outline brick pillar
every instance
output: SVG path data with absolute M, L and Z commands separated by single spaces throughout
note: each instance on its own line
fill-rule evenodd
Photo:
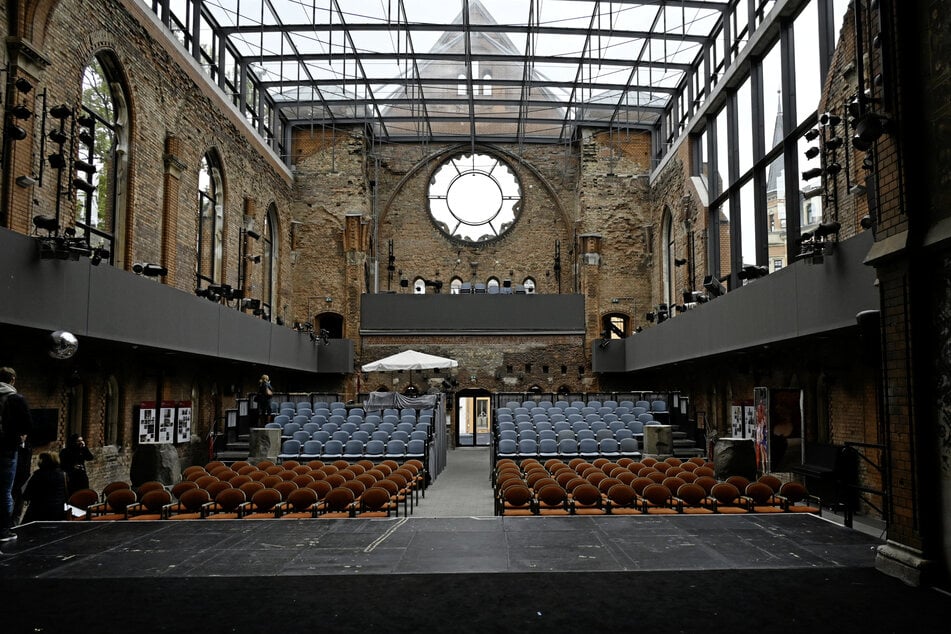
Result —
M 170 284 L 177 285 L 177 268 L 176 247 L 178 239 L 179 193 L 181 176 L 186 166 L 178 157 L 181 150 L 181 140 L 174 136 L 170 135 L 166 137 L 164 163 L 162 221 L 161 248 L 161 263 L 169 270 L 164 282 Z

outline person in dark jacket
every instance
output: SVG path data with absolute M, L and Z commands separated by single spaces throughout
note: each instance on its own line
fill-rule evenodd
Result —
M 31 427 L 31 418 L 28 405 L 22 395 L 18 394 L 14 386 L 16 379 L 16 373 L 11 367 L 0 367 L 0 541 L 15 539 L 16 535 L 12 530 L 14 501 L 12 493 L 17 470 L 19 447 L 26 439 Z
M 38 467 L 27 483 L 24 493 L 24 497 L 29 503 L 23 522 L 42 521 L 57 521 L 65 519 L 65 506 L 67 499 L 67 492 L 66 475 L 60 467 L 58 459 L 54 453 L 44 452 L 39 455 L 38 462 Z
M 67 474 L 68 484 L 68 495 L 82 489 L 89 488 L 89 480 L 85 465 L 86 461 L 93 460 L 93 455 L 87 447 L 83 438 L 78 434 L 72 434 L 69 438 L 66 445 L 59 454 L 59 462 L 62 469 Z

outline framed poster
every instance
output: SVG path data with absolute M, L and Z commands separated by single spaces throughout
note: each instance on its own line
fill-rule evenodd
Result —
M 177 407 L 175 402 L 167 401 L 163 401 L 160 408 L 156 443 L 173 443 L 175 439 L 175 416 Z
M 756 387 L 754 391 L 754 413 L 755 423 L 754 446 L 757 471 L 762 474 L 771 472 L 770 461 L 769 390 L 765 387 Z
M 158 433 L 156 417 L 155 402 L 141 402 L 139 405 L 139 425 L 138 442 L 141 444 L 154 444 L 158 442 Z
M 177 404 L 176 421 L 176 442 L 180 443 L 189 442 L 191 434 L 191 418 L 192 410 L 190 401 L 182 401 Z
M 238 399 L 238 414 L 240 417 L 244 417 L 248 416 L 249 410 L 249 399 Z M 256 409 L 256 402 L 253 407 Z

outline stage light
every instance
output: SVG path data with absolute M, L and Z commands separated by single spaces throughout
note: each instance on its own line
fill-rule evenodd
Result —
M 852 139 L 852 145 L 854 149 L 863 152 L 867 152 L 872 146 L 882 135 L 885 131 L 886 125 L 886 119 L 874 113 L 869 113 L 863 118 L 857 121 L 855 125 L 855 133 Z
M 827 140 L 824 145 L 825 149 L 834 151 L 841 147 L 843 143 L 842 137 L 834 137 Z
M 69 138 L 62 130 L 56 129 L 52 129 L 48 135 L 48 138 L 55 143 L 61 145 L 65 144 Z
M 821 223 L 814 231 L 815 238 L 820 238 L 835 234 L 840 230 L 841 224 L 838 222 L 832 221 L 834 222 Z
M 73 183 L 77 190 L 80 190 L 87 194 L 87 195 L 92 193 L 96 189 L 96 185 L 92 184 L 85 180 L 80 178 L 74 178 Z
M 826 175 L 830 176 L 834 176 L 840 172 L 842 168 L 840 164 L 836 162 L 828 164 L 825 170 Z
M 674 267 L 678 267 L 682 266 L 686 264 L 688 260 L 685 258 L 675 258 L 674 261 Z
M 816 167 L 802 172 L 802 176 L 803 180 L 810 180 L 817 177 L 822 176 L 823 172 L 822 168 Z
M 246 231 L 246 235 L 250 238 L 254 240 L 259 240 L 261 236 L 260 234 L 252 229 L 247 229 Z
M 94 165 L 80 159 L 77 159 L 74 163 L 74 167 L 79 171 L 81 171 L 91 175 L 92 174 L 97 172 L 97 167 Z
M 257 264 L 261 262 L 261 255 L 246 255 L 245 257 L 248 261 L 252 263 Z
M 726 294 L 726 288 L 718 278 L 712 275 L 707 275 L 704 279 L 703 285 L 708 294 L 711 299 Z
M 27 136 L 27 131 L 22 127 L 12 122 L 10 122 L 5 126 L 6 136 L 15 141 L 19 141 L 24 140 Z
M 811 142 L 815 140 L 815 139 L 819 137 L 820 133 L 817 128 L 812 128 L 806 132 L 804 136 L 807 141 Z
M 832 113 L 827 112 L 820 115 L 819 120 L 820 124 L 826 126 L 834 126 L 838 125 L 841 121 L 841 117 Z
M 748 265 L 738 272 L 739 279 L 746 280 L 754 280 L 766 276 L 769 272 L 767 266 L 755 265 Z
M 64 120 L 72 115 L 72 111 L 70 107 L 66 104 L 61 104 L 53 107 L 48 113 L 55 119 Z
M 25 119 L 29 118 L 33 114 L 31 110 L 23 104 L 18 104 L 13 106 L 10 110 L 10 114 L 14 117 L 18 119 Z
M 132 271 L 137 274 L 149 277 L 153 277 L 166 276 L 168 272 L 166 267 L 159 265 L 161 264 L 147 263 L 135 263 L 132 267 Z
M 59 223 L 55 217 L 43 215 L 35 215 L 32 220 L 33 225 L 38 229 L 46 231 L 51 234 L 59 230 Z
M 803 153 L 807 159 L 812 159 L 818 156 L 821 150 L 816 146 L 811 146 Z
M 18 92 L 25 94 L 29 93 L 33 88 L 33 84 L 21 76 L 15 80 L 14 85 Z

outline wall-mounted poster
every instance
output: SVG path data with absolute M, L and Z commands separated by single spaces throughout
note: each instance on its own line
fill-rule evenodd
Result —
M 177 404 L 176 423 L 176 442 L 180 443 L 189 442 L 191 434 L 191 420 L 192 410 L 190 401 L 182 401 Z
M 138 442 L 141 444 L 153 444 L 158 442 L 157 437 L 157 424 L 156 417 L 155 402 L 141 402 L 139 406 L 139 425 Z
M 743 430 L 743 406 L 735 404 L 731 406 L 731 437 L 736 438 L 740 438 L 744 437 Z
M 173 443 L 175 439 L 175 425 L 176 403 L 169 401 L 163 401 L 160 408 L 157 435 L 157 442 L 162 443 Z
M 754 408 L 755 426 L 754 443 L 757 472 L 764 474 L 770 472 L 770 461 L 769 446 L 770 436 L 769 413 L 769 390 L 765 387 L 756 387 L 754 391 Z

